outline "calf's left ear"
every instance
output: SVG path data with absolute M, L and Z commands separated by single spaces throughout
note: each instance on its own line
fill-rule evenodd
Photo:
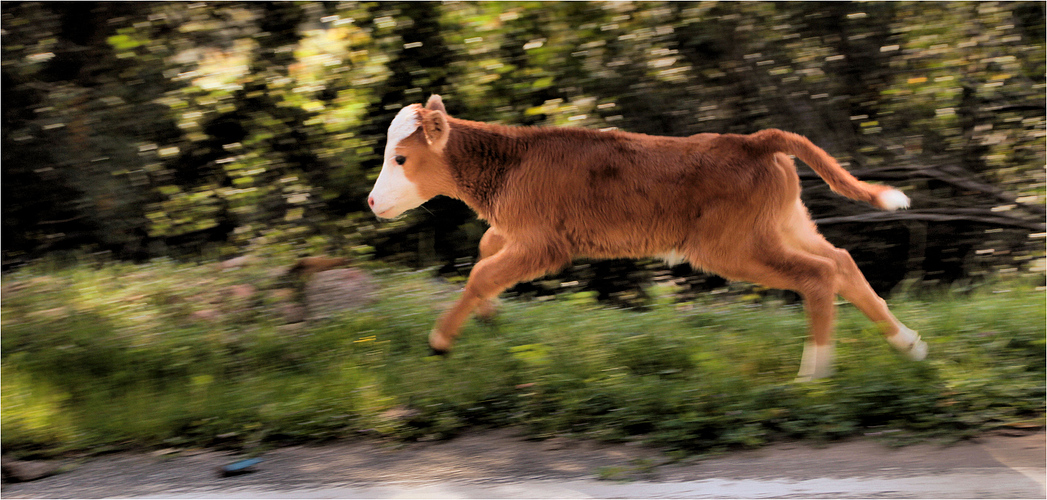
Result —
M 441 152 L 446 145 L 450 130 L 446 114 L 442 111 L 438 110 L 422 109 L 422 126 L 425 137 L 431 148 L 437 152 Z
M 432 94 L 428 100 L 425 107 L 427 109 L 441 111 L 445 113 L 447 112 L 445 108 L 440 95 L 436 94 Z

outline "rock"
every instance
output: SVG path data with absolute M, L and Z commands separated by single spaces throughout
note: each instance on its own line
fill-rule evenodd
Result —
M 374 293 L 376 286 L 373 279 L 366 273 L 358 269 L 349 268 L 324 271 L 317 273 L 305 285 L 305 300 L 309 320 L 328 318 L 342 312 L 362 309 L 375 301 Z
M 296 323 L 290 323 L 283 325 L 277 326 L 277 331 L 283 335 L 301 335 L 304 331 L 307 323 L 301 322 Z
M 291 303 L 283 303 L 278 306 L 278 311 L 285 322 L 289 324 L 298 323 L 305 321 L 307 316 L 306 308 L 302 305 Z
M 387 421 L 398 422 L 407 422 L 421 413 L 417 410 L 402 406 L 397 406 L 381 413 L 380 416 Z
M 23 461 L 4 456 L 0 468 L 2 472 L 2 477 L 5 482 L 27 482 L 43 478 L 54 474 L 58 472 L 60 465 L 56 463 L 47 461 Z
M 35 311 L 29 314 L 30 317 L 38 318 L 47 320 L 64 318 L 69 316 L 72 312 L 72 311 L 69 307 L 61 307 L 37 311 Z
M 228 270 L 240 268 L 252 263 L 256 260 L 254 257 L 246 255 L 219 262 L 218 266 L 220 270 Z
M 295 297 L 295 290 L 291 288 L 276 288 L 278 289 L 269 290 L 268 293 L 270 299 L 276 302 L 286 302 L 293 301 Z
M 221 315 L 216 311 L 212 309 L 202 309 L 204 310 L 193 311 L 190 315 L 191 318 L 197 321 L 208 322 L 215 322 L 221 319 Z
M 348 259 L 339 257 L 316 256 L 312 257 L 306 257 L 301 259 L 286 272 L 289 274 L 296 274 L 306 279 L 315 274 L 337 268 L 348 264 Z
M 236 299 L 242 300 L 250 298 L 256 291 L 254 286 L 247 284 L 239 284 L 231 286 L 227 289 L 227 294 Z

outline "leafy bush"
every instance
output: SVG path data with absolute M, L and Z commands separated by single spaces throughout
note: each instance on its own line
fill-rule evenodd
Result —
M 110 265 L 52 269 L 40 264 L 4 277 L 2 313 L 3 447 L 24 453 L 137 446 L 256 446 L 366 435 L 408 440 L 446 438 L 479 426 L 523 426 L 537 438 L 565 435 L 611 440 L 638 440 L 690 453 L 729 447 L 751 447 L 785 438 L 826 440 L 865 434 L 902 439 L 937 437 L 957 439 L 1003 425 L 1044 423 L 1044 294 L 1021 282 L 990 284 L 973 291 L 907 297 L 892 303 L 897 315 L 923 334 L 932 349 L 927 361 L 915 364 L 894 353 L 860 314 L 848 305 L 839 308 L 837 376 L 805 385 L 792 382 L 807 329 L 801 306 L 742 301 L 715 294 L 676 304 L 666 288 L 654 287 L 654 305 L 641 312 L 602 308 L 586 295 L 531 301 L 505 300 L 501 315 L 490 323 L 470 322 L 449 359 L 427 357 L 426 336 L 435 317 L 457 297 L 453 287 L 420 274 L 371 269 L 381 286 L 374 306 L 324 321 L 285 325 L 270 288 L 284 285 L 271 267 L 215 271 L 214 265 L 190 266 L 161 261 L 142 266 Z M 249 282 L 253 293 L 240 297 L 228 291 Z

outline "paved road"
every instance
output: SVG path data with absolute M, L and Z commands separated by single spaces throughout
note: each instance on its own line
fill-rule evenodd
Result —
M 539 442 L 522 440 L 511 430 L 476 432 L 447 442 L 399 445 L 364 442 L 284 448 L 267 452 L 253 474 L 219 479 L 214 469 L 237 458 L 220 452 L 184 450 L 176 454 L 120 454 L 95 458 L 76 465 L 66 473 L 29 483 L 3 485 L 3 498 L 313 498 L 947 498 L 1045 498 L 1046 435 L 1042 432 L 1013 436 L 997 434 L 949 446 L 925 444 L 893 449 L 871 440 L 857 440 L 817 447 L 804 444 L 784 444 L 681 463 L 664 463 L 664 457 L 655 450 L 635 446 L 609 445 L 561 439 Z

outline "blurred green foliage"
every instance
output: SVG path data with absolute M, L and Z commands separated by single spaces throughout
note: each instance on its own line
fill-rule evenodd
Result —
M 268 264 L 216 271 L 216 267 L 158 261 L 145 265 L 124 264 L 57 269 L 34 263 L 6 277 L 2 292 L 2 442 L 5 452 L 31 456 L 86 449 L 99 451 L 135 447 L 181 448 L 199 446 L 249 448 L 364 435 L 400 440 L 445 438 L 478 426 L 520 426 L 537 439 L 558 436 L 644 442 L 687 453 L 759 445 L 779 439 L 829 440 L 865 434 L 903 442 L 915 439 L 959 439 L 1002 427 L 1035 428 L 1044 424 L 1045 322 L 1042 291 L 1026 282 L 983 283 L 975 290 L 943 291 L 891 300 L 892 309 L 929 342 L 931 355 L 918 364 L 898 355 L 856 309 L 840 308 L 835 377 L 807 384 L 793 383 L 807 329 L 802 308 L 771 299 L 747 304 L 709 293 L 686 305 L 676 304 L 671 284 L 653 287 L 653 305 L 641 313 L 596 306 L 591 297 L 562 295 L 542 302 L 505 301 L 502 314 L 491 323 L 470 322 L 450 358 L 425 357 L 431 320 L 457 296 L 454 287 L 420 273 L 372 269 L 379 286 L 375 304 L 322 321 L 288 324 L 281 319 L 280 283 Z M 254 285 L 250 293 L 233 293 L 246 283 Z
M 876 288 L 886 291 L 905 278 L 930 282 L 975 278 L 990 272 L 1043 272 L 1045 109 L 1044 5 L 1036 2 L 785 2 L 595 2 L 63 3 L 9 2 L 3 3 L 3 263 L 5 270 L 54 251 L 76 249 L 110 253 L 121 259 L 224 257 L 276 246 L 298 253 L 358 253 L 413 266 L 437 266 L 445 276 L 466 275 L 484 227 L 462 204 L 441 198 L 399 221 L 377 224 L 363 202 L 380 165 L 385 129 L 399 107 L 441 92 L 453 116 L 512 124 L 616 128 L 652 134 L 746 133 L 773 126 L 805 134 L 866 180 L 888 182 L 911 194 L 914 210 L 886 215 L 833 195 L 812 173 L 802 168 L 805 200 L 830 240 L 851 250 Z M 645 303 L 641 282 L 655 267 L 623 261 L 572 267 L 560 280 L 577 286 L 530 284 L 519 293 L 546 293 L 549 289 L 592 290 L 625 304 Z M 623 283 L 589 285 L 593 275 L 619 277 Z M 704 279 L 681 273 L 696 288 Z

